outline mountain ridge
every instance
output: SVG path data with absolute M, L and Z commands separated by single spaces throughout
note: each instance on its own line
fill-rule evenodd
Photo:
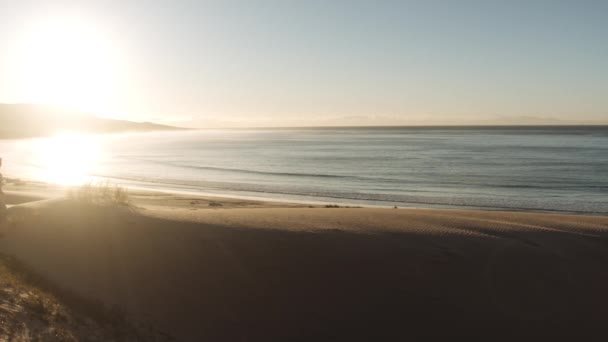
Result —
M 164 131 L 171 130 L 185 130 L 185 128 L 176 127 L 146 122 L 137 122 L 102 118 L 89 114 L 70 111 L 48 106 L 29 104 L 0 104 L 0 139 L 9 139 L 28 138 L 48 136 L 64 131 L 74 131 L 80 133 L 96 134 L 130 132 Z

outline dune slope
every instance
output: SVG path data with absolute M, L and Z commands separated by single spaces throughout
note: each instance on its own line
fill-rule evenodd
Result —
M 208 340 L 212 341 L 265 340 L 314 341 L 400 339 L 424 336 L 533 336 L 596 335 L 605 333 L 602 328 L 608 313 L 608 218 L 600 217 L 521 213 L 442 210 L 287 208 L 253 208 L 205 209 L 172 207 L 124 208 L 95 208 L 68 201 L 56 201 L 20 210 L 15 225 L 4 229 L 0 252 L 10 254 L 60 286 L 123 308 L 138 319 L 147 321 L 180 340 Z

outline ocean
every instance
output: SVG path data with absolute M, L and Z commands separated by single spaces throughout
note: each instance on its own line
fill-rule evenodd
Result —
M 68 136 L 30 140 L 0 141 L 0 154 L 5 160 L 4 175 L 26 179 L 70 181 L 84 175 L 86 179 L 108 179 L 114 183 L 137 188 L 230 196 L 355 205 L 548 211 L 593 214 L 608 214 L 608 127 L 405 127 L 376 128 L 357 128 L 233 129 L 127 134 L 100 136 L 86 139 Z

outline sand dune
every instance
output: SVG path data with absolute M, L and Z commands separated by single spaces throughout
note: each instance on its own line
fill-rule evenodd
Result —
M 408 338 L 443 336 L 483 336 L 488 338 L 575 335 L 579 337 L 602 334 L 608 311 L 608 217 L 479 211 L 351 208 L 309 208 L 297 205 L 214 199 L 225 205 L 209 207 L 210 199 L 135 195 L 137 208 L 95 208 L 68 201 L 53 201 L 21 208 L 17 224 L 3 230 L 0 252 L 10 254 L 55 283 L 83 295 L 121 306 L 136 319 L 148 321 L 180 340 L 238 341 L 285 340 L 293 341 L 380 340 L 404 340 Z

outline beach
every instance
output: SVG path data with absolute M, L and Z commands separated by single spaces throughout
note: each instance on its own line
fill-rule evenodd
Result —
M 42 201 L 16 205 L 10 209 L 15 222 L 1 230 L 0 253 L 14 257 L 30 269 L 58 287 L 123 310 L 133 320 L 150 324 L 168 336 L 185 341 L 285 340 L 304 341 L 369 340 L 453 336 L 497 338 L 520 337 L 604 336 L 603 324 L 608 313 L 608 272 L 605 266 L 608 256 L 608 217 L 603 216 L 446 209 L 400 209 L 326 206 L 135 191 L 129 193 L 129 205 L 91 205 L 58 195 L 66 189 L 40 183 L 5 186 L 8 203 L 22 203 L 29 199 Z
M 608 340 L 608 1 L 102 1 L 26 1 L 0 1 L 0 226 L 0 341 L 125 342 L 204 341 L 216 342 L 499 341 Z

